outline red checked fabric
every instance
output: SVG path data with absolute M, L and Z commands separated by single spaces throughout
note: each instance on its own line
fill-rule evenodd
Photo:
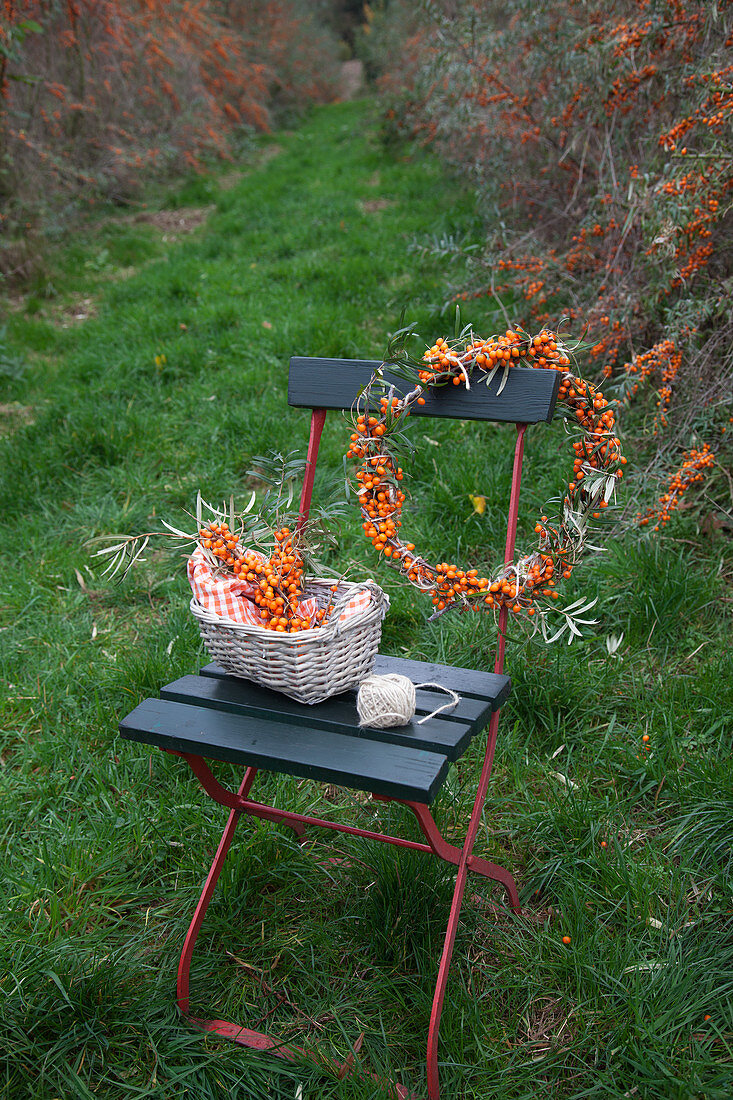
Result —
M 354 615 L 365 611 L 369 608 L 371 600 L 370 593 L 366 590 L 362 589 L 355 592 L 343 609 L 339 617 L 339 621 L 345 621 Z
M 202 550 L 198 547 L 189 559 L 187 567 L 188 578 L 196 601 L 211 614 L 245 625 L 262 626 L 260 610 L 254 601 L 256 588 L 247 582 L 233 577 L 215 574 Z M 369 608 L 371 596 L 367 590 L 356 591 L 340 615 L 340 622 Z M 298 616 L 313 625 L 318 607 L 316 598 L 310 598 L 298 604 Z M 258 555 L 264 561 L 264 556 Z

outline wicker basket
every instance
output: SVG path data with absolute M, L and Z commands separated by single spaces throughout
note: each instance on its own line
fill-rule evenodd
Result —
M 211 657 L 229 673 L 282 693 L 302 703 L 315 704 L 335 694 L 357 687 L 372 669 L 380 642 L 382 621 L 389 605 L 389 598 L 375 583 L 368 581 L 357 584 L 339 583 L 335 596 L 335 606 L 329 622 L 322 628 L 290 634 L 272 631 L 262 627 L 240 624 L 212 614 L 192 598 L 190 608 L 197 620 L 202 638 Z M 316 597 L 319 607 L 325 608 L 334 597 L 332 580 L 317 578 L 308 581 L 305 597 Z M 371 594 L 371 602 L 366 611 L 356 613 L 339 622 L 340 612 L 354 594 L 367 589 Z

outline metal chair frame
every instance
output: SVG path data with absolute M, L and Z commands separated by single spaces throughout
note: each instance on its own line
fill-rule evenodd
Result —
M 427 1039 L 427 1083 L 429 1100 L 440 1100 L 438 1052 L 439 1031 L 458 924 L 470 872 L 498 882 L 505 888 L 511 911 L 521 913 L 516 881 L 506 869 L 473 854 L 493 764 L 500 712 L 497 708 L 491 716 L 486 745 L 473 806 L 462 847 L 449 843 L 440 833 L 427 804 L 372 795 L 378 801 L 399 801 L 413 812 L 426 841 L 421 842 L 282 809 L 253 800 L 250 795 L 257 773 L 256 767 L 247 767 L 237 792 L 220 786 L 203 757 L 183 752 L 175 753 L 185 759 L 210 798 L 229 809 L 229 816 L 183 944 L 177 976 L 177 1005 L 184 1017 L 197 1028 L 229 1039 L 246 1047 L 293 1061 L 315 1057 L 319 1065 L 342 1076 L 355 1070 L 355 1056 L 361 1044 L 360 1038 L 346 1062 L 340 1063 L 295 1046 L 285 1044 L 268 1035 L 222 1019 L 203 1019 L 190 1013 L 190 972 L 192 956 L 200 929 L 242 814 L 288 826 L 303 843 L 308 828 L 324 828 L 433 855 L 458 868 L 436 980 Z M 505 548 L 505 562 L 513 561 L 515 546 L 526 423 L 515 420 L 516 432 Z M 306 466 L 300 504 L 300 524 L 306 521 L 310 508 L 319 446 L 327 409 L 313 407 Z M 498 635 L 493 672 L 503 674 L 508 610 L 503 605 L 498 617 Z M 414 1096 L 401 1083 L 389 1082 L 392 1094 L 404 1100 Z

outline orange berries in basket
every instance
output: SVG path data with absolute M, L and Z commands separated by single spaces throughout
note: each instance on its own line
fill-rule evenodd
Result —
M 226 523 L 212 521 L 200 526 L 198 534 L 199 545 L 215 558 L 219 567 L 251 585 L 253 591 L 252 598 L 259 609 L 264 628 L 282 632 L 298 632 L 311 624 L 301 613 L 300 606 L 304 597 L 303 586 L 303 560 L 298 544 L 298 538 L 287 525 L 273 531 L 275 545 L 269 560 L 255 551 L 245 549 Z M 315 626 L 320 625 L 327 617 L 325 612 L 318 614 Z

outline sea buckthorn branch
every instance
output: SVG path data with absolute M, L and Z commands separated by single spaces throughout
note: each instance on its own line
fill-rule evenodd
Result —
M 656 412 L 650 433 L 655 437 L 668 427 L 668 415 L 672 406 L 673 388 L 683 366 L 684 355 L 680 343 L 670 337 L 659 341 L 645 352 L 636 355 L 624 365 L 624 373 L 619 392 L 620 400 L 627 405 L 638 395 L 640 386 L 648 379 L 653 379 L 656 386 Z M 666 526 L 673 512 L 679 507 L 684 493 L 711 473 L 715 464 L 715 451 L 710 442 L 684 451 L 680 465 L 669 476 L 668 484 L 653 505 L 635 515 L 638 526 L 648 526 L 657 533 Z M 681 339 L 690 338 L 697 329 L 685 327 L 680 332 Z M 714 404 L 709 394 L 702 404 L 707 407 Z M 720 429 L 723 433 L 727 430 L 724 424 Z
M 672 388 L 682 366 L 683 354 L 673 339 L 665 338 L 652 346 L 648 351 L 636 355 L 628 362 L 624 364 L 624 379 L 622 387 L 622 400 L 629 404 L 638 392 L 640 383 L 650 376 L 655 376 L 661 383 L 657 391 L 657 407 L 659 411 L 656 415 L 651 433 L 656 436 L 660 429 L 667 427 L 667 416 L 672 398 Z
M 552 638 L 547 638 L 545 616 L 559 598 L 556 581 L 569 578 L 588 547 L 589 521 L 600 518 L 622 476 L 626 460 L 621 454 L 612 405 L 595 386 L 573 372 L 574 350 L 555 331 L 544 329 L 534 337 L 517 324 L 502 335 L 481 340 L 467 327 L 452 343 L 441 337 L 417 361 L 403 349 L 409 332 L 401 329 L 399 347 L 394 344 L 353 408 L 351 439 L 346 458 L 358 459 L 357 490 L 364 532 L 377 550 L 415 587 L 431 596 L 435 617 L 453 608 L 495 611 L 505 607 L 515 614 L 539 615 L 548 642 L 569 628 L 570 640 L 579 633 L 577 613 L 588 609 L 579 601 L 564 610 L 566 622 Z M 501 391 L 511 368 L 520 365 L 561 372 L 559 399 L 575 425 L 573 473 L 564 493 L 561 515 L 551 522 L 545 514 L 534 528 L 539 540 L 535 550 L 498 570 L 493 578 L 481 577 L 477 569 L 463 569 L 449 562 L 430 563 L 399 535 L 405 494 L 402 490 L 403 470 L 399 463 L 399 446 L 405 421 L 415 403 L 424 405 L 426 392 L 435 387 L 488 383 L 502 369 Z M 384 379 L 385 367 L 413 384 L 408 393 L 398 396 Z
M 102 541 L 108 544 L 97 550 L 95 556 L 107 560 L 105 575 L 125 577 L 134 564 L 144 561 L 143 555 L 151 539 L 163 536 L 200 551 L 208 562 L 214 576 L 242 581 L 241 593 L 258 607 L 262 627 L 273 631 L 293 633 L 322 626 L 328 622 L 334 607 L 338 583 L 333 584 L 327 605 L 318 608 L 313 618 L 304 615 L 302 604 L 308 597 L 306 573 L 310 571 L 318 544 L 327 533 L 325 523 L 334 513 L 334 509 L 322 508 L 316 517 L 301 525 L 286 510 L 292 500 L 289 474 L 303 467 L 292 455 L 255 460 L 266 469 L 258 469 L 258 475 L 272 484 L 255 512 L 257 495 L 254 491 L 246 507 L 237 513 L 232 499 L 228 509 L 218 508 L 204 501 L 198 493 L 195 514 L 195 532 L 178 529 L 163 520 L 164 531 L 153 531 L 138 535 L 110 536 L 91 540 L 90 545 Z M 281 471 L 282 477 L 271 476 L 268 467 Z
M 196 534 L 179 530 L 165 523 L 167 530 L 127 536 L 97 551 L 95 556 L 107 556 L 109 560 L 105 574 L 114 575 L 122 569 L 124 576 L 135 563 L 144 560 L 142 556 L 151 539 L 162 535 L 199 547 L 211 566 L 214 575 L 230 577 L 241 581 L 248 587 L 243 593 L 258 606 L 263 628 L 291 633 L 322 626 L 328 621 L 334 605 L 333 597 L 326 607 L 317 610 L 314 623 L 302 615 L 300 605 L 307 597 L 305 578 L 303 531 L 284 526 L 271 530 L 271 546 L 260 551 L 244 544 L 242 538 L 251 533 L 230 526 L 223 512 L 208 505 L 215 517 L 209 520 L 200 520 Z M 331 590 L 335 593 L 338 588 L 336 583 Z
M 232 531 L 226 521 L 207 521 L 199 528 L 197 543 L 205 551 L 209 551 L 219 572 L 230 574 L 250 586 L 252 600 L 259 608 L 263 627 L 279 632 L 293 633 L 319 626 L 327 621 L 333 606 L 332 600 L 327 608 L 316 611 L 316 620 L 313 624 L 301 615 L 300 606 L 304 598 L 304 564 L 300 534 L 285 525 L 272 532 L 274 547 L 269 559 L 255 550 L 245 548 L 241 541 L 241 533 Z
M 640 526 L 653 525 L 652 529 L 657 532 L 668 523 L 672 512 L 680 506 L 684 493 L 693 485 L 703 480 L 705 471 L 715 465 L 715 456 L 707 442 L 700 448 L 693 448 L 685 453 L 681 466 L 674 472 L 664 492 L 659 498 L 658 502 L 644 513 L 638 513 L 637 520 Z

